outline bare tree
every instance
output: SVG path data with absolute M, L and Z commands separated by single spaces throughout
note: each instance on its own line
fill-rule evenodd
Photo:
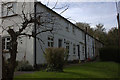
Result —
M 22 13 L 15 15 L 19 17 L 20 21 L 18 22 L 13 19 L 9 18 L 6 19 L 2 17 L 2 24 L 0 26 L 2 29 L 2 33 L 7 32 L 11 39 L 10 42 L 9 54 L 10 56 L 6 61 L 6 57 L 5 59 L 3 55 L 3 69 L 2 80 L 13 80 L 14 72 L 17 65 L 16 60 L 16 58 L 18 51 L 17 52 L 18 46 L 18 39 L 23 37 L 27 37 L 31 38 L 32 37 L 44 43 L 40 37 L 37 37 L 37 35 L 38 35 L 45 32 L 49 32 L 53 33 L 51 32 L 57 29 L 54 27 L 56 16 L 55 16 L 51 14 L 50 16 L 50 14 L 43 11 L 42 12 L 38 12 L 34 13 L 35 12 L 31 10 L 31 12 L 27 12 L 25 11 L 27 4 L 26 6 L 26 2 L 22 2 L 21 11 L 21 12 Z M 7 3 L 2 3 L 2 5 L 6 5 L 6 9 L 7 12 L 4 12 L 4 9 L 3 12 L 4 13 L 6 13 L 6 17 L 10 13 L 16 14 L 12 8 L 13 5 L 10 6 L 6 4 L 9 4 Z M 9 26 L 4 25 L 7 21 L 7 20 L 15 24 L 15 26 Z M 51 26 L 45 25 L 47 24 L 51 24 Z M 36 2 L 34 5 L 35 8 L 36 4 Z

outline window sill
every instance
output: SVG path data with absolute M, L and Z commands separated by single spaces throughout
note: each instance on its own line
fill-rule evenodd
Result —
M 73 56 L 76 56 L 74 53 Z
M 3 50 L 3 53 L 9 53 L 9 50 Z
M 12 15 L 4 16 L 0 17 L 1 18 L 6 18 L 16 16 L 19 14 L 14 14 Z

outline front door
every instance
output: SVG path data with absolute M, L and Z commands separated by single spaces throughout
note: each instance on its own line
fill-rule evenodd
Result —
M 80 47 L 81 46 L 77 45 L 78 49 L 78 57 L 80 61 Z

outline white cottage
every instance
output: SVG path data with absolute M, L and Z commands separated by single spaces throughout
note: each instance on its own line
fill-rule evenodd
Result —
M 55 24 L 47 23 L 43 24 L 43 26 L 51 27 L 54 27 L 54 29 L 52 33 L 50 32 L 45 32 L 38 35 L 36 36 L 39 38 L 44 42 L 44 44 L 37 39 L 25 37 L 20 39 L 18 39 L 18 49 L 17 60 L 21 61 L 22 60 L 24 59 L 28 61 L 32 65 L 37 65 L 46 63 L 43 52 L 46 49 L 44 48 L 53 47 L 62 47 L 67 48 L 69 53 L 69 57 L 68 59 L 69 61 L 78 60 L 84 60 L 88 58 L 88 57 L 91 58 L 95 56 L 95 52 L 96 50 L 95 46 L 95 41 L 97 41 L 101 44 L 100 42 L 90 35 L 66 19 L 46 6 L 39 2 L 27 2 L 24 9 L 25 13 L 33 13 L 35 18 L 42 15 L 38 14 L 39 13 L 44 12 L 43 17 L 39 19 L 41 20 L 39 21 L 44 21 L 48 20 L 46 21 L 53 20 L 51 21 Z M 17 15 L 22 13 L 22 7 L 20 7 L 24 4 L 21 2 L 11 2 L 7 3 L 4 3 L 7 5 L 2 4 L 3 9 L 2 18 L 3 22 L 3 26 L 8 27 L 8 26 L 12 26 L 15 30 L 20 29 L 15 26 L 20 26 L 20 25 L 22 21 L 21 17 Z M 6 53 L 3 55 L 9 57 L 8 52 L 9 45 L 10 39 L 9 34 L 8 36 L 7 32 L 4 32 L 2 36 L 3 38 L 3 49 Z M 29 26 L 32 28 L 28 28 L 25 32 L 30 33 L 34 30 L 37 32 L 44 28 L 45 27 L 42 27 L 39 29 L 36 28 L 40 25 L 38 25 L 34 23 Z M 6 5 L 12 8 L 15 12 L 16 13 L 10 12 L 8 13 L 4 12 L 6 7 Z M 8 14 L 7 16 L 5 15 Z

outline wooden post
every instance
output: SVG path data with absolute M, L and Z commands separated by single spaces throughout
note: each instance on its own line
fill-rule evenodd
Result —
M 0 80 L 2 79 L 2 39 L 0 34 Z

